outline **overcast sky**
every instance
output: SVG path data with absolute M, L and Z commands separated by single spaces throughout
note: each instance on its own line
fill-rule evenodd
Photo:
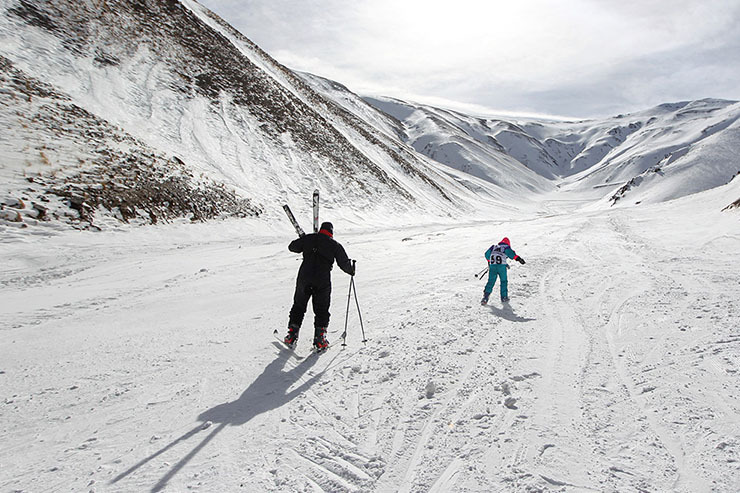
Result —
M 740 0 L 460 0 L 454 1 L 408 0 L 199 0 L 287 67 L 334 79 L 360 95 L 382 95 L 447 106 L 471 112 L 547 114 L 574 117 L 609 116 L 648 108 L 661 103 L 710 97 L 740 100 Z

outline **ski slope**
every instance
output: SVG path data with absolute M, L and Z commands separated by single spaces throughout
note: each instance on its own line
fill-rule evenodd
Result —
M 287 250 L 291 226 L 269 232 L 235 220 L 194 225 L 173 224 L 99 233 L 66 231 L 49 236 L 19 237 L 1 242 L 0 337 L 0 491 L 434 491 L 736 491 L 740 480 L 740 217 L 736 211 L 719 212 L 740 190 L 732 185 L 660 205 L 578 213 L 578 198 L 554 194 L 528 214 L 478 223 L 346 231 L 335 221 L 335 237 L 357 261 L 356 287 L 368 341 L 364 346 L 355 308 L 350 310 L 346 348 L 336 343 L 324 355 L 310 355 L 310 310 L 295 356 L 276 343 L 271 331 L 284 332 L 299 260 Z M 473 277 L 484 266 L 483 251 L 505 234 L 527 265 L 512 264 L 509 276 L 510 305 L 504 307 L 493 294 L 491 306 L 479 306 L 483 283 Z M 335 268 L 330 341 L 336 341 L 344 326 L 349 278 Z

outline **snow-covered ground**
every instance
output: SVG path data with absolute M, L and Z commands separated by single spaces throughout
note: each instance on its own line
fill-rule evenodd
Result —
M 381 114 L 339 84 L 307 74 L 299 78 L 195 2 L 0 2 L 0 183 L 0 491 L 587 491 L 739 491 L 740 483 L 740 211 L 721 209 L 740 198 L 735 155 L 740 141 L 740 103 L 713 100 L 679 103 L 597 122 L 567 123 L 485 119 L 399 103 L 380 104 L 402 122 Z M 300 219 L 308 217 L 305 196 L 321 188 L 322 218 L 334 221 L 337 238 L 358 262 L 357 289 L 368 341 L 363 345 L 357 310 L 350 306 L 347 346 L 335 345 L 324 355 L 310 355 L 311 314 L 295 354 L 280 346 L 271 333 L 284 333 L 299 259 L 285 248 L 294 235 L 279 206 L 288 201 Z M 176 172 L 186 176 L 183 203 L 208 184 L 254 202 L 249 217 L 189 225 L 190 209 L 150 219 L 169 196 L 154 204 L 117 197 L 132 188 L 146 199 Z M 484 266 L 483 251 L 506 235 L 527 264 L 510 267 L 511 304 L 478 305 L 484 283 L 473 276 Z M 344 327 L 349 277 L 336 271 L 329 339 L 336 342 Z M 138 208 L 157 226 L 137 227 L 114 219 Z M 238 206 L 203 217 L 237 216 Z
M 336 237 L 358 263 L 356 286 L 368 343 L 364 345 L 355 307 L 351 307 L 346 348 L 336 343 L 323 355 L 310 355 L 311 309 L 295 354 L 283 349 L 272 336 L 274 328 L 284 333 L 298 259 L 285 248 L 292 236 L 287 229 L 268 231 L 234 220 L 192 225 L 164 225 L 120 231 L 93 232 L 63 231 L 50 236 L 18 236 L 0 243 L 3 267 L 0 279 L 0 491 L 13 491 L 737 491 L 740 480 L 740 220 L 737 210 L 719 211 L 740 194 L 740 182 L 665 204 L 577 213 L 578 199 L 556 194 L 521 218 L 493 217 L 489 222 L 399 229 L 345 231 L 336 220 Z M 483 250 L 506 235 L 527 264 L 510 266 L 510 305 L 479 306 L 483 283 L 473 276 L 484 267 Z M 336 341 L 344 328 L 349 278 L 335 269 L 330 340 Z

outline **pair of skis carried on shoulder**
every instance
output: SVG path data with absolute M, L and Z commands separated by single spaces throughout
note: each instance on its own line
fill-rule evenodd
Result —
M 319 228 L 319 191 L 314 189 L 312 202 L 313 210 L 313 232 L 318 234 Z M 305 232 L 296 219 L 289 206 L 286 203 L 283 208 L 290 221 L 293 225 L 298 235 L 301 237 L 305 236 Z M 281 343 L 284 348 L 292 350 L 293 348 L 287 345 L 279 336 L 276 329 L 274 333 L 275 338 Z M 344 333 L 342 335 L 342 346 L 346 346 L 347 322 L 346 317 Z M 350 283 L 349 297 L 354 289 L 354 274 Z M 360 317 L 360 323 L 362 326 L 362 318 L 359 312 L 359 304 L 357 300 L 356 290 L 355 292 L 355 300 L 357 305 L 358 313 Z M 330 343 L 328 347 L 320 351 L 313 351 L 317 354 L 325 351 L 334 345 Z M 364 326 L 363 328 L 363 343 L 368 342 L 364 335 Z M 348 299 L 347 315 L 348 317 L 350 300 Z
M 319 191 L 317 188 L 313 193 L 312 199 L 313 215 L 313 232 L 318 234 L 319 228 Z M 289 206 L 286 203 L 283 207 L 290 221 L 294 227 L 298 235 L 302 237 L 306 234 L 305 232 L 296 219 Z

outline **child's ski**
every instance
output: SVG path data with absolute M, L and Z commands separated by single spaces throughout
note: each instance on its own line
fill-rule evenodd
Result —
M 314 233 L 318 233 L 319 229 L 319 191 L 317 188 L 313 193 L 313 227 Z

